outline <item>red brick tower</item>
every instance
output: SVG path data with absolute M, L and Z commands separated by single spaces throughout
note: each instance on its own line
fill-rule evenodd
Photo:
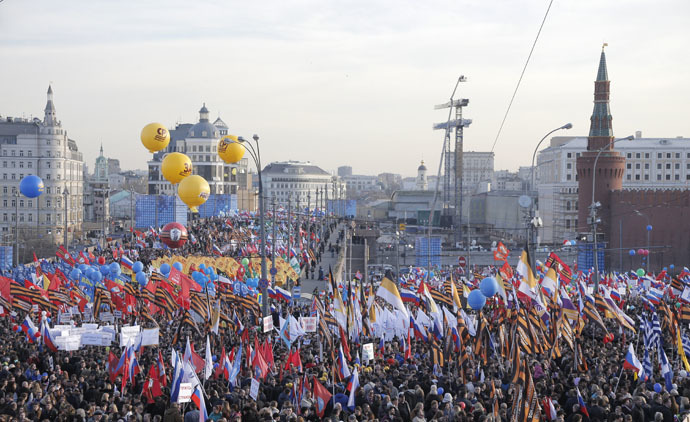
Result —
M 610 83 L 608 78 L 605 53 L 603 46 L 594 91 L 594 106 L 588 139 L 587 150 L 577 160 L 577 171 L 579 183 L 578 212 L 578 229 L 580 233 L 591 233 L 591 226 L 589 220 L 592 197 L 592 181 L 595 159 L 599 155 L 596 165 L 596 184 L 594 188 L 594 201 L 601 203 L 601 208 L 597 211 L 598 217 L 602 220 L 598 227 L 599 232 L 607 233 L 610 211 L 610 190 L 620 190 L 622 186 L 625 163 L 625 157 L 613 149 L 613 139 L 612 118 L 609 105 Z

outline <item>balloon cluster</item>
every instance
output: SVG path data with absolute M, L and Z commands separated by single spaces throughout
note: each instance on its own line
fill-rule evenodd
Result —
M 484 307 L 486 303 L 486 298 L 494 296 L 498 292 L 499 288 L 497 280 L 493 277 L 485 277 L 480 283 L 479 289 L 476 289 L 470 292 L 468 296 L 467 301 L 470 307 L 475 310 L 480 310 Z
M 161 164 L 161 172 L 166 180 L 175 185 L 179 183 L 178 191 L 178 195 L 183 202 L 189 207 L 192 212 L 199 212 L 197 207 L 205 203 L 210 194 L 210 188 L 208 182 L 202 177 L 198 175 L 192 175 L 193 167 L 191 159 L 187 155 L 177 152 L 171 152 L 165 156 Z M 141 134 L 141 140 L 144 146 L 151 152 L 161 151 L 166 148 L 170 140 L 170 135 L 166 128 L 158 123 L 152 123 L 144 127 Z
M 90 266 L 85 264 L 81 264 L 71 270 L 69 277 L 71 280 L 76 281 L 86 278 L 92 282 L 100 282 L 106 278 L 117 278 L 121 273 L 121 269 L 118 263 L 114 262 L 109 265 L 105 265 L 105 259 L 100 256 L 97 262 L 102 265 L 94 265 Z

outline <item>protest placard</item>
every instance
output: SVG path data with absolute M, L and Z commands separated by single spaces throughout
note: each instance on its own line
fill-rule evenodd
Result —
M 317 322 L 316 317 L 300 317 L 299 321 L 302 327 L 305 332 L 316 332 L 316 330 Z
M 269 316 L 263 318 L 263 326 L 264 334 L 273 330 L 273 321 L 272 316 L 269 315 Z
M 141 333 L 141 339 L 142 337 L 141 346 L 159 345 L 159 328 L 157 327 L 152 329 L 144 329 Z
M 133 326 L 122 326 L 120 333 L 120 346 L 123 347 L 127 346 L 130 340 L 132 344 L 135 344 L 137 336 L 140 331 L 140 326 L 137 325 Z
M 259 381 L 254 378 L 252 378 L 250 389 L 250 397 L 254 400 L 256 401 L 258 397 L 259 385 L 260 385 Z
M 367 362 L 374 359 L 374 352 L 373 343 L 368 343 L 363 345 L 362 358 L 365 362 Z
M 192 389 L 192 384 L 190 383 L 180 383 L 178 398 L 178 403 L 184 403 L 189 402 L 191 401 Z

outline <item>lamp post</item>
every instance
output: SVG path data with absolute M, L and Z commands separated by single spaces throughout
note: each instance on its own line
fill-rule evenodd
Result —
M 64 197 L 64 207 L 65 205 L 64 214 L 64 236 L 63 243 L 65 247 L 65 248 L 69 250 L 68 241 L 68 206 L 69 192 L 67 188 L 68 187 L 65 187 L 62 193 Z
M 635 214 L 645 217 L 645 218 L 647 222 L 646 228 L 647 236 L 647 250 L 646 263 L 646 267 L 645 271 L 649 273 L 649 267 L 650 257 L 649 253 L 650 241 L 650 234 L 653 228 L 654 227 L 650 224 L 650 220 L 648 215 L 643 213 L 638 210 L 634 210 Z
M 599 149 L 594 161 L 592 169 L 592 194 L 590 206 L 590 216 L 592 227 L 593 255 L 595 286 L 594 291 L 597 295 L 600 278 L 599 273 L 598 256 L 597 233 L 597 224 L 602 221 L 597 216 L 597 209 L 602 205 L 595 201 L 596 173 L 596 166 L 601 153 L 607 150 L 617 142 L 624 140 L 633 140 L 635 136 L 628 136 L 624 138 L 615 139 L 605 146 Z
M 540 220 L 538 216 L 538 208 L 535 212 L 535 201 L 533 198 L 530 202 L 530 219 L 527 225 L 528 234 L 527 232 L 528 254 L 530 249 L 530 244 L 536 245 L 536 227 L 540 226 Z M 553 133 L 559 130 L 570 129 L 574 126 L 570 122 L 564 125 L 550 131 L 545 135 L 541 139 L 537 144 L 534 150 L 531 163 L 530 172 L 530 190 L 535 190 L 535 174 L 534 174 L 536 154 L 540 145 Z M 532 271 L 535 271 L 534 264 L 535 260 L 532 258 Z
M 15 256 L 16 254 L 15 263 L 17 267 L 19 264 L 19 241 L 18 220 L 19 222 L 18 214 L 19 196 L 20 198 L 19 190 L 16 190 L 14 195 L 15 199 L 15 241 L 16 251 Z
M 256 167 L 259 180 L 259 202 L 260 224 L 261 248 L 261 282 L 262 304 L 262 313 L 264 317 L 269 316 L 269 298 L 267 292 L 267 284 L 266 247 L 265 218 L 264 193 L 262 179 L 262 170 L 259 143 L 259 136 L 255 133 L 252 138 L 254 142 L 254 145 L 249 141 L 240 136 L 237 137 L 237 141 L 233 141 L 242 146 L 249 154 L 253 160 Z

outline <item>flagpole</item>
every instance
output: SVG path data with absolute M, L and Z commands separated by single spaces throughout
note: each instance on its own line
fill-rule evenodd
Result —
M 620 382 L 620 377 L 621 379 L 622 373 L 624 368 L 622 367 L 620 372 L 618 378 L 613 394 L 615 395 L 617 391 L 618 386 Z

